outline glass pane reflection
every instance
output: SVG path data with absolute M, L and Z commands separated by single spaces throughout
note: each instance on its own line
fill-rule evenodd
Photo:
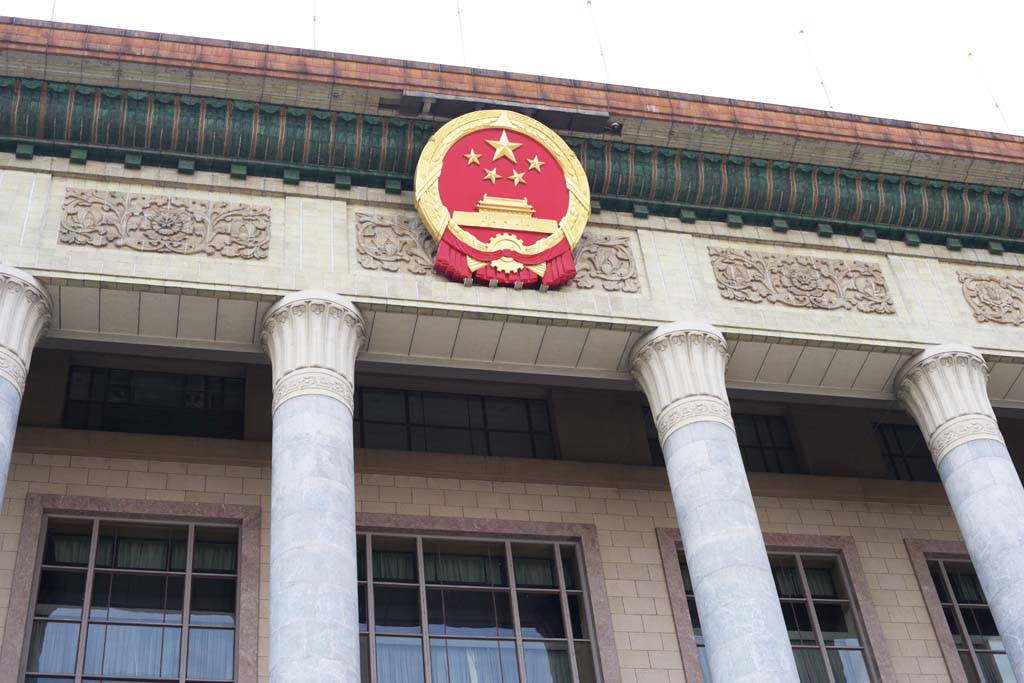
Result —
M 378 683 L 417 683 L 424 680 L 424 673 L 422 640 L 418 638 L 386 637 L 376 637 L 377 661 L 377 677 Z
M 430 648 L 432 680 L 436 683 L 471 683 L 476 682 L 515 683 L 519 681 L 514 641 L 435 639 L 430 640 Z
M 567 643 L 533 642 L 524 642 L 523 646 L 527 683 L 570 683 L 571 677 L 568 648 Z

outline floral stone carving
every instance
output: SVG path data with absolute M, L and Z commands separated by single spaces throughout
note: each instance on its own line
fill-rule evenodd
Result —
M 895 310 L 886 282 L 878 266 L 863 262 L 803 256 L 779 255 L 723 248 L 708 247 L 719 290 L 723 298 L 738 301 L 776 303 L 794 307 L 833 310 L 855 310 L 866 313 L 893 314 Z
M 582 289 L 591 289 L 599 284 L 605 291 L 638 292 L 640 288 L 640 280 L 629 238 L 625 236 L 593 235 L 584 234 L 575 249 L 574 258 L 576 263 L 577 275 L 568 283 Z
M 417 219 L 394 216 L 390 217 L 356 212 L 356 245 L 359 264 L 365 269 L 393 272 L 403 271 L 415 274 L 430 273 L 433 269 L 434 254 L 438 248 L 427 231 Z
M 145 252 L 184 254 L 199 254 L 246 259 L 266 259 L 268 254 L 270 237 L 270 207 L 166 196 L 67 188 L 65 195 L 59 237 L 60 243 L 101 247 L 111 246 Z
M 1024 279 L 1010 276 L 979 275 L 962 272 L 957 272 L 963 294 L 973 313 L 976 320 L 980 322 L 991 322 L 1012 325 L 1024 325 Z

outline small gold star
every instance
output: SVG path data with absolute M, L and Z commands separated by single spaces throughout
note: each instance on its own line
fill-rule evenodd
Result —
M 470 152 L 462 156 L 467 157 L 467 165 L 472 165 L 474 164 L 479 165 L 479 160 L 482 154 L 475 153 L 475 149 L 471 148 Z
M 529 164 L 528 170 L 536 170 L 539 174 L 541 171 L 541 167 L 547 162 L 540 161 L 538 155 L 535 155 L 535 157 L 527 160 Z
M 493 185 L 497 180 L 503 178 L 498 174 L 495 167 L 491 169 L 486 171 L 483 179 L 486 181 L 489 180 Z
M 486 140 L 487 143 L 492 146 L 495 150 L 492 161 L 496 161 L 502 158 L 509 158 L 513 163 L 518 163 L 513 151 L 520 147 L 524 143 L 518 143 L 510 142 L 507 135 L 507 131 L 503 130 L 499 140 Z
M 522 172 L 513 171 L 509 178 L 514 184 L 517 188 L 520 183 L 525 184 L 524 173 Z

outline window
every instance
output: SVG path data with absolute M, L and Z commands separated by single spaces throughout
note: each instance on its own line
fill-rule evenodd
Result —
M 356 447 L 408 451 L 420 451 L 550 459 L 556 455 L 547 402 L 542 400 L 368 388 L 357 388 L 354 417 Z
M 649 407 L 643 406 L 643 412 L 645 431 L 652 465 L 665 465 L 664 456 L 656 426 L 652 412 Z
M 970 563 L 962 560 L 929 560 L 928 566 L 945 619 L 969 683 L 1012 683 L 1016 682 L 1002 639 L 997 630 L 980 583 Z
M 869 671 L 866 649 L 848 583 L 837 556 L 817 554 L 784 554 L 768 553 L 787 628 L 802 683 L 868 683 L 875 680 Z M 711 680 L 707 666 L 704 640 L 683 553 L 679 551 L 678 556 L 692 625 L 705 682 Z
M 109 431 L 228 438 L 242 438 L 244 427 L 244 379 L 235 378 L 77 366 L 70 368 L 63 422 L 65 428 Z
M 571 543 L 436 538 L 365 534 L 358 537 L 361 668 L 363 680 L 378 683 L 411 683 L 424 680 L 428 669 L 433 683 L 596 683 L 597 679 L 589 603 L 585 594 L 577 546 Z
M 235 681 L 238 557 L 238 527 L 228 526 L 129 522 L 49 516 L 35 596 L 24 683 L 60 683 L 66 681 L 136 683 L 188 683 L 194 681 Z
M 919 429 L 913 425 L 891 424 L 875 424 L 880 443 L 882 455 L 887 467 L 889 478 L 899 480 L 939 482 L 940 478 L 924 438 Z
M 736 429 L 737 437 L 745 467 L 749 472 L 799 473 L 801 468 L 791 439 L 787 419 L 781 416 L 733 414 L 733 418 Z
M 790 434 L 787 420 L 783 417 L 743 414 L 732 414 L 745 470 L 753 472 L 797 473 L 802 471 Z M 653 464 L 659 465 L 664 464 L 664 458 L 656 428 L 650 409 L 645 406 L 644 413 L 646 433 Z

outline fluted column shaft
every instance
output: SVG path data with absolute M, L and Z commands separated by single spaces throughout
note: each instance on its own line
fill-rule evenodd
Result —
M 1024 682 L 1024 491 L 997 424 L 987 393 L 988 370 L 982 355 L 974 348 L 950 345 L 932 347 L 909 361 L 895 378 L 898 396 L 920 427 L 928 443 L 969 554 L 982 585 L 1017 679 Z
M 724 337 L 713 327 L 697 324 L 677 324 L 660 327 L 637 344 L 632 356 L 632 370 L 648 397 L 661 440 L 685 555 L 703 631 L 713 683 L 796 683 L 799 679 L 779 601 L 735 433 L 725 388 L 725 370 L 728 356 Z
M 271 683 L 359 683 L 358 608 L 352 416 L 354 361 L 363 339 L 363 320 L 353 304 L 329 292 L 304 291 L 285 297 L 267 311 L 261 339 L 273 365 L 273 402 L 269 666 Z
M 20 408 L 32 352 L 37 342 L 48 330 L 51 317 L 52 302 L 46 289 L 31 275 L 12 267 L 0 265 L 0 504 L 4 497 Z

